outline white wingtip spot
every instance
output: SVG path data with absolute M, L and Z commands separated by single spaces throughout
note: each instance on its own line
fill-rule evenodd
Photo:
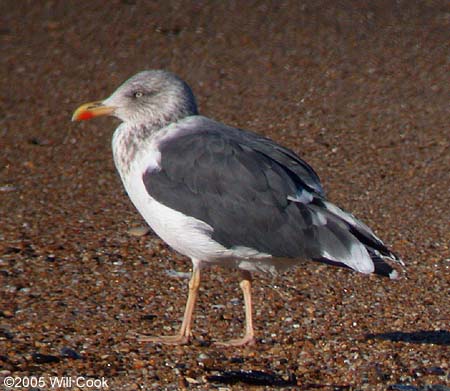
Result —
M 389 278 L 394 280 L 399 278 L 399 273 L 395 270 L 394 270 L 389 274 Z

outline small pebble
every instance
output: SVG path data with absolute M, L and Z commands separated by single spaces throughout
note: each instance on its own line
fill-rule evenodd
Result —
M 141 320 L 149 320 L 151 321 L 155 319 L 156 317 L 157 319 L 157 315 L 151 314 L 145 314 L 140 317 Z
M 174 278 L 189 279 L 191 278 L 191 273 L 187 272 L 181 272 L 174 270 L 167 270 L 165 271 L 167 275 Z
M 33 353 L 31 357 L 32 357 L 33 362 L 40 364 L 52 363 L 56 363 L 60 361 L 61 360 L 57 357 L 53 355 L 50 355 L 38 353 Z
M 4 339 L 11 340 L 14 338 L 14 334 L 9 330 L 3 327 L 0 327 L 0 340 Z
M 127 231 L 130 235 L 134 236 L 139 237 L 147 235 L 151 230 L 150 229 L 148 226 L 141 226 L 137 227 L 133 227 L 127 230 L 129 231 Z
M 193 378 L 189 377 L 185 377 L 186 382 L 190 384 L 198 384 L 201 383 L 197 380 Z
M 198 356 L 198 360 L 202 361 L 205 360 L 209 359 L 209 356 L 207 354 L 203 353 L 202 353 Z
M 4 185 L 0 186 L 0 192 L 13 192 L 19 189 L 16 186 L 7 184 L 8 185 Z
M 73 359 L 81 359 L 82 357 L 79 353 L 72 349 L 68 347 L 63 347 L 60 352 L 61 357 L 63 357 Z
M 8 318 L 12 318 L 14 315 L 11 311 L 7 310 L 3 310 L 2 312 L 0 309 L 0 317 Z
M 29 141 L 30 144 L 40 146 L 47 146 L 51 144 L 52 142 L 48 139 L 43 139 L 36 137 L 32 137 Z

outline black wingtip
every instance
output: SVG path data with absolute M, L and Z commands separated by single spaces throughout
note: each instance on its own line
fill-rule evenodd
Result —
M 389 261 L 393 263 L 399 264 L 404 267 L 405 265 L 401 258 L 395 254 L 388 250 L 387 250 L 386 254 L 381 253 L 377 250 L 373 249 L 369 247 L 366 247 L 373 262 L 375 267 L 374 273 L 392 279 L 396 279 L 400 278 L 400 273 L 390 265 Z

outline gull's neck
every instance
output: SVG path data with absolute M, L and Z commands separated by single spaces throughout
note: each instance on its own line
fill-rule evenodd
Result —
M 162 130 L 166 126 L 155 126 L 132 123 L 133 122 L 124 122 L 114 132 L 112 143 L 112 147 L 115 164 L 121 176 L 127 174 L 130 170 L 132 164 L 140 152 L 150 144 L 154 135 Z
M 197 115 L 189 115 L 177 121 L 168 123 L 162 126 L 140 125 L 135 123 L 123 122 L 114 132 L 112 143 L 112 147 L 115 164 L 122 178 L 128 174 L 132 168 L 133 164 L 137 162 L 144 164 L 147 160 L 152 164 L 153 155 L 159 155 L 159 147 L 161 143 L 174 137 L 181 132 L 190 132 L 196 129 L 195 124 L 204 117 Z M 140 168 L 145 170 L 145 167 Z

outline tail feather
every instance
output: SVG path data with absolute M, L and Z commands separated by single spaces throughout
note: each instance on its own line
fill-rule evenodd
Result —
M 399 273 L 385 260 L 395 261 L 393 262 L 400 261 L 403 266 L 403 262 L 392 253 L 391 254 L 397 258 L 393 259 L 391 256 L 385 256 L 381 255 L 378 251 L 372 248 L 366 246 L 366 247 L 373 262 L 375 267 L 375 274 L 387 277 L 391 279 L 395 279 L 399 278 Z
M 334 216 L 345 223 L 349 231 L 366 249 L 374 265 L 374 273 L 383 276 L 395 279 L 399 277 L 399 273 L 392 266 L 392 264 L 398 264 L 402 266 L 405 266 L 404 262 L 383 243 L 374 233 L 369 227 L 357 219 L 351 214 L 346 212 L 329 202 L 321 200 L 321 204 Z M 331 259 L 324 259 L 327 257 L 316 260 L 327 263 L 345 267 L 346 265 L 338 263 Z

